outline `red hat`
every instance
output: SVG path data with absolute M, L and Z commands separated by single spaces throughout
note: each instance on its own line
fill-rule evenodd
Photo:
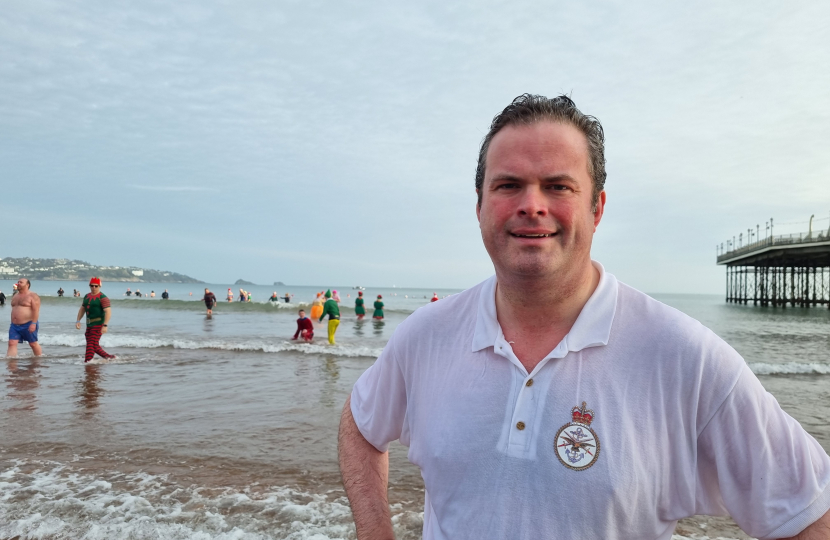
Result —
M 362 296 L 363 294 L 362 290 L 361 292 L 360 290 L 358 293 L 359 296 Z
M 89 285 L 96 285 L 100 286 L 101 285 L 101 281 L 100 278 L 96 277 L 92 277 L 90 280 Z
M 379 294 L 377 297 L 379 299 L 383 298 L 381 297 L 383 296 Z

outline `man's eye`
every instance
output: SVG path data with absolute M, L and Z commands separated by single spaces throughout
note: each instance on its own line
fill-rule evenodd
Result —
M 569 187 L 565 185 L 559 184 L 553 184 L 548 186 L 548 189 L 558 191 L 564 191 L 569 189 Z
M 506 184 L 501 184 L 496 186 L 496 189 L 510 189 L 518 187 L 518 184 L 512 183 L 504 183 Z

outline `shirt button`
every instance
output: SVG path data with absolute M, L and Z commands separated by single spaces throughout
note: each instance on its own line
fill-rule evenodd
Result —
M 524 430 L 525 426 L 525 423 L 521 421 L 519 421 L 516 425 L 517 429 L 520 430 Z
M 527 386 L 529 387 L 533 385 L 533 379 L 529 379 L 526 383 L 526 387 Z

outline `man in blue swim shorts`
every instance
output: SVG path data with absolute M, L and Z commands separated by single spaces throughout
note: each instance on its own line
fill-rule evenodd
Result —
M 28 342 L 33 352 L 37 356 L 43 355 L 38 340 L 40 299 L 38 295 L 30 291 L 31 283 L 27 278 L 20 278 L 17 284 L 18 293 L 12 298 L 11 323 L 9 333 L 7 356 L 14 357 L 18 355 L 18 342 L 23 341 Z

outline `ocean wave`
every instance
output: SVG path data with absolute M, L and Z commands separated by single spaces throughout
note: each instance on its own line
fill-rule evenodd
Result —
M 162 348 L 185 349 L 213 349 L 217 350 L 272 353 L 291 352 L 348 357 L 365 357 L 376 358 L 382 353 L 382 348 L 348 344 L 343 343 L 336 345 L 282 341 L 269 342 L 257 341 L 247 341 L 243 343 L 218 340 L 196 340 L 115 334 L 107 334 L 101 338 L 102 347 L 125 348 L 138 348 L 151 349 Z M 47 346 L 85 347 L 85 337 L 80 334 L 57 334 L 40 336 L 40 344 Z
M 109 298 L 114 306 L 135 308 L 173 310 L 204 311 L 205 306 L 201 299 L 196 297 L 188 300 L 163 300 L 159 298 Z M 311 307 L 311 302 L 295 302 L 291 303 L 277 302 L 227 302 L 219 300 L 216 309 L 220 310 L 241 311 L 239 312 L 252 311 L 295 310 Z M 73 302 L 80 306 L 83 298 L 71 298 L 45 297 L 41 296 L 41 301 L 48 304 L 61 305 Z
M 142 309 L 153 309 L 179 311 L 205 311 L 205 304 L 197 298 L 190 300 L 162 300 L 158 298 L 110 298 L 112 305 L 118 308 L 124 307 Z M 276 302 L 229 302 L 219 301 L 214 309 L 218 312 L 245 313 L 269 313 L 286 311 L 295 313 L 300 309 L 311 310 L 311 302 L 303 302 L 299 301 L 290 303 Z M 67 297 L 62 298 L 41 296 L 42 303 L 50 305 L 69 305 L 74 302 L 79 307 L 83 299 Z M 416 308 L 385 307 L 384 311 L 390 313 L 412 314 Z M 341 304 L 340 309 L 345 315 L 354 314 L 353 305 L 347 304 Z M 367 309 L 370 315 L 373 308 L 367 305 Z
M 755 375 L 783 375 L 806 374 L 815 374 L 826 375 L 830 374 L 830 364 L 816 363 L 802 363 L 796 362 L 774 363 L 753 362 L 755 363 L 747 363 Z
M 139 538 L 217 540 L 261 540 L 275 538 L 295 540 L 319 540 L 353 538 L 355 533 L 349 504 L 341 489 L 321 494 L 280 486 L 263 489 L 256 485 L 239 488 L 213 488 L 178 484 L 165 475 L 100 471 L 93 473 L 56 462 L 13 460 L 10 467 L 0 474 L 0 538 L 84 538 L 92 540 Z M 392 506 L 392 518 L 397 538 L 407 540 L 421 538 L 423 514 Z

